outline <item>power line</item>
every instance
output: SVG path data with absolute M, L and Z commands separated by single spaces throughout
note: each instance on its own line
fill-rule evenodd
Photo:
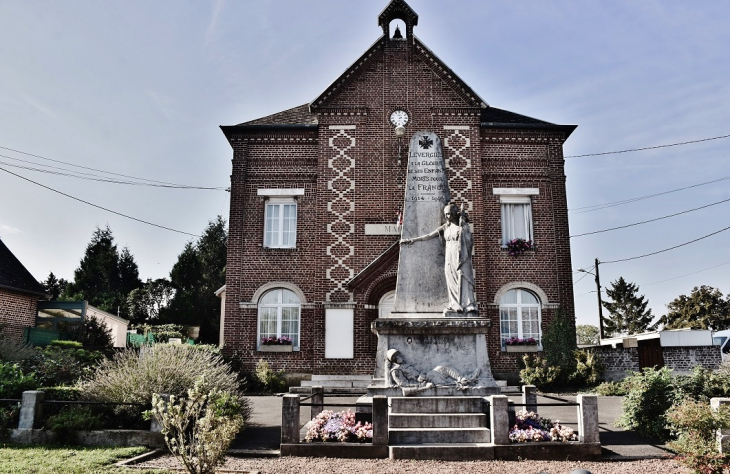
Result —
M 638 259 L 654 255 L 665 252 L 688 245 L 725 231 L 730 229 L 730 226 L 722 229 L 693 240 L 688 242 L 683 243 L 669 248 L 646 254 L 634 257 L 627 258 L 610 261 L 600 262 L 606 264 L 615 263 Z
M 606 232 L 630 227 L 644 224 L 684 214 L 702 209 L 723 203 L 730 201 L 730 198 L 720 201 L 696 208 L 660 217 L 640 222 L 635 223 L 602 230 L 584 233 L 570 236 L 570 238 L 583 236 Z
M 583 276 L 574 282 L 573 281 L 573 285 L 577 284 L 579 282 L 587 276 L 589 275 L 588 271 L 589 271 L 595 267 L 590 267 L 592 268 L 588 269 Z
M 678 146 L 697 143 L 727 138 L 730 137 L 730 135 L 719 136 L 695 140 L 668 144 L 652 146 L 639 148 L 605 152 L 578 155 L 566 156 L 563 158 L 575 158 L 606 155 L 613 154 L 617 154 L 655 149 Z
M 699 273 L 716 268 L 726 265 L 730 264 L 730 261 L 724 263 L 700 270 L 690 273 L 671 278 L 646 284 L 639 285 L 643 287 L 674 280 Z
M 75 174 L 75 172 L 67 173 L 60 171 L 55 171 L 48 169 L 43 169 L 9 163 L 0 160 L 0 165 L 2 165 L 59 176 L 63 176 L 92 181 L 116 184 L 120 184 L 136 186 L 142 186 L 166 188 L 179 189 L 221 190 L 226 188 L 198 187 L 183 185 L 172 185 L 137 182 L 122 180 L 86 173 L 81 173 Z M 49 168 L 66 170 L 63 168 L 46 165 L 38 164 L 38 166 L 44 166 Z M 3 157 L 15 160 L 17 159 L 0 154 L 0 157 Z M 32 163 L 25 160 L 18 160 L 23 162 Z
M 44 185 L 2 168 L 0 170 L 49 190 L 75 200 L 99 209 L 145 224 L 163 229 L 182 234 L 194 237 L 201 237 L 198 235 L 189 233 L 153 223 L 118 212 L 92 203 L 70 195 Z
M 730 179 L 730 175 L 709 181 L 671 190 L 644 196 L 618 201 L 602 204 L 587 206 L 571 209 L 568 211 L 577 214 L 594 211 L 638 201 L 676 192 L 722 181 Z M 583 210 L 580 212 L 574 212 L 579 210 Z
M 49 158 L 42 156 L 7 147 L 0 146 L 0 149 L 6 150 L 32 157 L 79 168 L 98 172 L 110 175 L 133 179 L 150 183 L 156 183 L 160 185 L 167 185 L 159 187 L 171 187 L 178 188 L 199 189 L 224 190 L 227 188 L 219 187 L 201 187 L 184 185 L 173 183 L 132 176 L 119 173 L 110 172 L 99 169 L 84 166 Z M 0 155 L 4 157 L 20 161 L 24 161 L 17 158 L 10 157 L 5 155 Z M 33 162 L 27 162 L 41 166 L 49 166 Z M 130 183 L 119 183 L 122 184 L 132 184 Z

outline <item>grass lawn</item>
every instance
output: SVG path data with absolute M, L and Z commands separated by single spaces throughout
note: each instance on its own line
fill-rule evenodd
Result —
M 170 473 L 170 471 L 156 470 L 135 470 L 113 466 L 115 462 L 141 454 L 148 450 L 143 447 L 121 448 L 98 448 L 65 446 L 67 447 L 43 447 L 4 445 L 0 445 L 0 474 L 29 474 L 33 473 L 44 474 L 77 474 L 90 473 L 121 474 L 125 473 L 138 474 L 157 474 Z

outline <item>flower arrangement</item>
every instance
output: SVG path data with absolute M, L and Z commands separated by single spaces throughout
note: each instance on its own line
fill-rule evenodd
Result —
M 373 430 L 372 424 L 359 422 L 355 423 L 355 414 L 349 410 L 341 412 L 335 412 L 328 410 L 324 410 L 312 420 L 310 421 L 305 438 L 305 442 L 372 442 Z
M 266 337 L 261 339 L 261 345 L 292 345 L 292 338 L 285 336 L 280 337 L 282 338 L 272 337 Z
M 508 254 L 512 256 L 518 256 L 525 252 L 525 251 L 533 249 L 533 242 L 530 240 L 526 240 L 521 238 L 517 238 L 511 240 L 507 242 L 506 246 L 508 250 Z
M 515 337 L 511 337 L 505 341 L 505 345 L 510 346 L 534 346 L 538 345 L 538 341 L 531 337 L 526 339 L 522 339 Z
M 578 434 L 572 428 L 561 426 L 558 419 L 554 422 L 547 418 L 542 418 L 536 413 L 522 410 L 516 413 L 516 422 L 509 433 L 509 439 L 511 443 L 554 441 L 559 442 L 578 441 Z

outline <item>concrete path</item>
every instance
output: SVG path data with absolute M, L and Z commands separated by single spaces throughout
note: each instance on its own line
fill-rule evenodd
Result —
M 621 412 L 622 397 L 598 397 L 600 436 L 604 458 L 621 460 L 665 457 L 671 455 L 664 445 L 655 440 L 644 438 L 633 432 L 614 427 L 614 422 Z M 281 398 L 276 396 L 251 396 L 250 400 L 253 408 L 253 415 L 248 426 L 237 438 L 231 447 L 231 451 L 240 455 L 271 456 L 278 455 L 281 432 Z M 544 407 L 539 410 L 541 415 L 575 428 L 577 424 L 577 414 L 576 407 Z M 357 397 L 325 397 L 325 403 L 350 404 L 353 411 Z M 309 419 L 309 407 L 302 407 L 300 421 L 302 427 Z M 555 401 L 539 396 L 538 403 L 555 403 Z M 520 396 L 517 394 L 509 394 L 510 398 L 519 404 Z M 337 411 L 347 410 L 347 406 L 327 408 Z M 575 401 L 575 396 L 559 396 L 567 400 Z

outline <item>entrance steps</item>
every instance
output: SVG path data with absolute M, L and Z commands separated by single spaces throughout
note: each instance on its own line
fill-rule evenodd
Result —
M 486 411 L 482 397 L 389 397 L 389 453 L 391 459 L 432 459 L 449 460 L 472 459 L 493 459 L 493 449 L 491 443 L 491 433 L 488 427 Z
M 372 377 L 368 375 L 312 375 L 311 380 L 303 380 L 299 387 L 290 387 L 289 393 L 307 394 L 311 392 L 311 387 L 322 386 L 324 390 L 325 394 L 350 394 L 355 395 L 364 394 L 368 386 L 372 381 Z

